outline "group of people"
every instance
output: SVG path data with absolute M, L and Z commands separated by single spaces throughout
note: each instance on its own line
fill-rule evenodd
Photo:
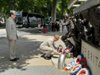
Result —
M 20 58 L 16 57 L 16 48 L 15 50 L 16 46 L 16 41 L 18 38 L 16 26 L 15 20 L 16 18 L 16 11 L 12 10 L 11 12 L 10 10 L 9 17 L 6 21 L 6 27 L 7 37 L 9 45 L 10 55 L 10 61 L 16 61 Z M 60 37 L 59 35 L 55 35 L 54 37 L 44 42 L 40 45 L 41 50 L 42 48 L 41 52 L 43 50 L 48 50 L 49 52 L 48 51 L 48 55 L 49 53 L 52 54 L 54 53 L 59 54 L 56 50 L 57 49 L 54 45 L 54 42 L 58 41 Z M 44 51 L 44 52 L 45 52 L 46 51 Z
M 50 30 L 54 32 L 55 31 L 60 31 L 63 35 L 69 32 L 71 28 L 74 28 L 73 21 L 72 22 L 72 17 L 71 17 L 67 15 L 68 16 L 65 15 L 63 19 L 58 20 L 54 22 L 51 22 L 51 20 L 48 26 L 50 26 L 49 29 Z
M 63 53 L 60 51 L 59 52 L 60 44 L 57 48 L 55 42 L 56 42 L 60 39 L 65 43 L 63 39 L 62 40 L 63 36 L 60 37 L 59 35 L 54 35 L 53 37 L 48 39 L 41 44 L 40 47 L 41 50 L 43 54 L 42 57 L 47 58 L 45 59 L 50 59 L 53 55 L 54 54 L 58 54 L 59 55 Z M 72 31 L 70 30 L 74 29 L 74 26 L 71 18 L 67 16 L 65 16 L 64 19 L 57 23 L 56 22 L 52 24 L 52 31 L 57 30 L 57 29 L 61 31 L 62 35 L 67 36 L 69 35 L 69 37 L 72 33 Z M 60 25 L 60 27 L 56 27 L 59 26 Z M 64 38 L 67 39 L 67 38 L 68 37 Z M 71 32 L 71 33 L 70 34 L 70 32 Z
M 74 29 L 74 25 L 72 19 L 72 17 L 66 16 L 65 15 L 64 20 L 63 18 L 60 22 L 60 31 L 64 36 L 67 32 L 68 33 L 72 30 L 70 29 Z
M 15 51 L 16 45 L 16 41 L 18 38 L 16 26 L 15 20 L 16 18 L 16 11 L 12 10 L 11 10 L 9 14 L 9 17 L 6 21 L 6 26 L 7 38 L 9 43 L 10 57 L 10 61 L 16 61 L 20 58 L 16 57 L 16 49 Z M 60 36 L 58 35 L 54 35 L 53 37 L 48 39 L 41 44 L 40 46 L 41 52 L 44 54 L 42 56 L 47 58 L 47 59 L 51 58 L 53 54 L 59 54 L 57 55 L 62 54 L 57 50 L 60 48 L 55 46 L 55 42 L 59 40 L 60 38 Z M 64 17 L 66 18 L 62 21 L 64 21 L 62 27 L 62 31 L 63 29 L 64 28 L 68 28 L 67 29 L 69 32 L 69 28 L 66 27 L 68 27 L 69 21 L 70 21 L 68 17 Z

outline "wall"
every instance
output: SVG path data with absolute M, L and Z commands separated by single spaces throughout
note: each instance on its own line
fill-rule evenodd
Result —
M 92 75 L 100 75 L 100 49 L 98 49 L 89 44 L 82 40 L 82 52 L 87 59 L 88 64 L 92 72 Z

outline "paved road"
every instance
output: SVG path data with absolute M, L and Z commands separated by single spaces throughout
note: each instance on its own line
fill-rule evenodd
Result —
M 58 70 L 54 65 L 51 60 L 46 60 L 42 58 L 41 57 L 40 51 L 39 53 L 37 50 L 41 42 L 49 37 L 50 37 L 56 33 L 49 33 L 45 34 L 41 33 L 33 33 L 35 32 L 31 29 L 19 29 L 18 33 L 19 37 L 19 41 L 18 39 L 16 46 L 17 56 L 20 57 L 20 60 L 16 62 L 11 62 L 9 61 L 9 57 L 8 42 L 7 42 L 5 29 L 0 29 L 0 75 L 67 75 L 67 72 Z M 57 34 L 59 34 L 58 31 Z

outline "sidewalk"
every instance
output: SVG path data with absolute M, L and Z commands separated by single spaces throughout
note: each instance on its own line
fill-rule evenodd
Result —
M 2 30 L 0 29 L 0 75 L 67 75 L 67 72 L 58 70 L 52 62 L 52 60 L 46 60 L 42 58 L 41 59 L 41 55 L 37 50 L 43 40 L 47 39 L 47 38 L 52 36 L 54 34 L 50 33 L 46 34 L 40 34 L 42 33 L 37 34 L 31 33 L 27 31 L 28 32 L 24 31 L 18 31 L 18 35 L 20 36 L 19 40 L 17 42 L 16 46 L 17 56 L 20 57 L 20 61 L 19 59 L 18 61 L 14 63 L 9 61 L 9 56 L 8 43 L 6 38 L 4 37 L 6 37 L 6 33 L 4 29 Z M 3 35 L 2 37 L 1 35 L 2 33 Z

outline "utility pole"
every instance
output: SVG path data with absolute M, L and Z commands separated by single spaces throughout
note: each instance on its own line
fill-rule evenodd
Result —
M 52 8 L 51 17 L 51 21 L 54 22 L 56 21 L 56 9 L 57 1 L 59 0 L 53 0 L 52 3 Z

